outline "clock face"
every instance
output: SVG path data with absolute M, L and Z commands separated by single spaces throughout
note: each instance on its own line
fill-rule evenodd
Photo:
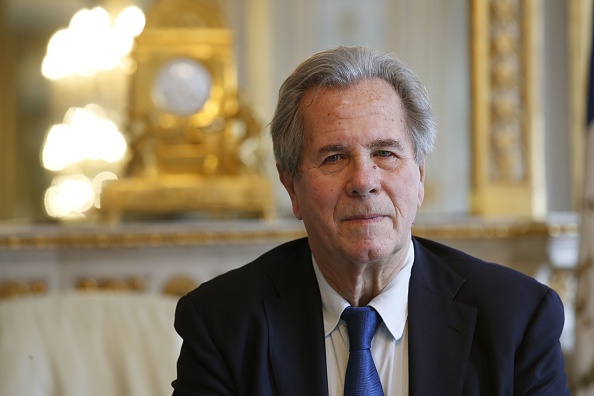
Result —
M 196 61 L 186 58 L 179 58 L 171 61 L 165 64 L 158 73 L 154 82 L 151 95 L 153 101 L 158 107 L 175 115 L 182 116 L 188 116 L 200 111 L 210 96 L 211 88 L 211 75 L 205 67 Z

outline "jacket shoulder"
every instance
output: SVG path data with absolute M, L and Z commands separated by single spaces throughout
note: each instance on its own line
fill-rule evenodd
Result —
M 563 317 L 563 308 L 559 297 L 555 291 L 532 277 L 515 269 L 496 263 L 488 262 L 458 250 L 436 242 L 420 238 L 415 238 L 415 264 L 412 269 L 416 281 L 433 290 L 439 290 L 439 282 L 447 277 L 460 279 L 458 289 L 449 297 L 454 297 L 458 301 L 478 308 L 495 316 L 497 320 L 508 321 L 515 317 L 527 317 L 542 304 L 545 299 L 551 299 L 556 302 L 553 306 L 557 316 Z
M 515 288 L 520 286 L 533 288 L 544 291 L 548 287 L 532 277 L 516 269 L 498 263 L 490 262 L 449 246 L 427 239 L 415 237 L 416 243 L 415 255 L 420 257 L 421 261 L 430 265 L 444 265 L 465 279 L 467 283 L 479 283 L 481 288 L 492 284 L 500 287 L 502 282 L 508 283 Z
M 249 263 L 208 280 L 192 291 L 187 295 L 193 299 L 210 299 L 225 298 L 229 295 L 233 296 L 250 295 L 257 291 L 261 294 L 266 294 L 271 287 L 270 281 L 273 274 L 289 270 L 291 266 L 303 264 L 302 262 L 310 254 L 307 238 L 302 238 L 284 243 L 266 252 Z

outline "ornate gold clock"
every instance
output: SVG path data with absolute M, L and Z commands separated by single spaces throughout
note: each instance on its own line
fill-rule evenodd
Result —
M 190 116 L 202 109 L 209 98 L 212 86 L 212 81 L 210 73 L 201 63 L 189 58 L 176 58 L 166 63 L 158 73 L 155 78 L 152 86 L 151 97 L 154 103 L 159 109 L 170 113 L 177 116 Z
M 127 176 L 104 186 L 101 198 L 102 211 L 116 215 L 127 212 L 165 213 L 200 212 L 211 215 L 230 215 L 269 217 L 274 213 L 272 187 L 264 171 L 264 150 L 262 142 L 262 128 L 247 104 L 240 99 L 238 94 L 236 66 L 234 62 L 232 32 L 225 27 L 223 11 L 220 2 L 215 0 L 160 0 L 147 13 L 145 30 L 137 37 L 132 55 L 136 68 L 130 82 L 129 115 L 128 127 L 132 154 Z

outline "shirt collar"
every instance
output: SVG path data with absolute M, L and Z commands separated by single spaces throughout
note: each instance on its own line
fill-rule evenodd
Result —
M 408 308 L 408 294 L 409 284 L 414 257 L 414 249 L 411 241 L 403 266 L 398 273 L 372 301 L 368 305 L 373 307 L 380 315 L 390 333 L 397 340 L 401 338 L 403 334 L 407 318 Z M 347 301 L 334 290 L 328 283 L 321 272 L 314 258 L 312 257 L 313 265 L 321 295 L 323 311 L 323 315 L 325 336 L 328 336 L 337 327 L 343 310 L 351 304 Z

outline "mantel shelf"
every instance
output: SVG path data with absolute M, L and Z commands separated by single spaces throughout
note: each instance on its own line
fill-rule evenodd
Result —
M 305 231 L 301 222 L 293 220 L 230 220 L 228 221 L 190 221 L 138 223 L 125 223 L 114 225 L 91 224 L 13 225 L 0 226 L 0 250 L 30 250 L 83 248 L 108 248 L 186 246 L 266 243 L 281 242 L 305 236 Z M 413 229 L 414 235 L 434 239 L 504 239 L 509 238 L 575 236 L 578 232 L 580 218 L 574 214 L 554 215 L 545 221 L 509 219 L 494 219 L 435 217 L 418 219 Z

